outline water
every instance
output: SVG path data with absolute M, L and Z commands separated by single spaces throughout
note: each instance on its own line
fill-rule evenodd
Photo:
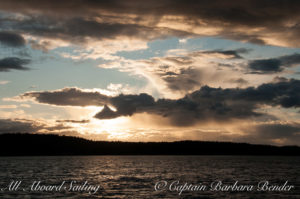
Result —
M 69 156 L 67 157 L 0 157 L 0 188 L 7 188 L 7 189 L 0 191 L 0 198 L 114 198 L 225 198 L 289 198 L 300 198 L 300 157 L 254 157 L 248 156 L 244 157 L 240 156 L 78 156 Z M 209 186 L 211 183 L 219 180 L 228 185 L 232 185 L 236 180 L 241 184 L 251 184 L 256 186 L 258 182 L 267 180 L 271 184 L 282 184 L 286 181 L 291 185 L 296 187 L 290 191 L 282 192 L 259 192 L 255 190 L 247 192 L 229 191 L 212 191 L 208 190 L 200 191 L 183 191 L 180 196 L 178 191 L 169 190 L 168 186 L 173 182 L 172 190 L 175 186 L 177 180 L 181 186 L 185 183 L 196 185 L 200 184 Z M 33 191 L 30 188 L 34 181 L 41 181 L 41 185 L 59 185 L 64 181 L 67 188 L 62 190 L 49 192 Z M 99 190 L 94 194 L 90 194 L 86 191 L 68 191 L 70 181 L 75 181 L 81 186 L 86 180 L 89 185 L 100 186 Z M 23 181 L 17 190 L 8 190 L 7 186 L 13 181 Z M 155 191 L 155 186 L 157 182 L 164 183 L 168 183 L 166 190 L 160 191 Z

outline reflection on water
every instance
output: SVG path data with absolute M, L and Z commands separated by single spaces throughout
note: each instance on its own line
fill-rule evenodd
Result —
M 64 181 L 88 182 L 93 185 L 100 185 L 100 189 L 95 194 L 91 195 L 87 192 L 71 192 L 64 190 L 56 192 L 34 192 L 26 190 L 10 191 L 4 190 L 0 192 L 0 198 L 54 198 L 58 197 L 65 198 L 165 198 L 272 198 L 300 198 L 300 157 L 263 157 L 213 156 L 78 156 L 70 156 L 68 157 L 0 157 L 0 183 L 1 187 L 5 187 L 13 180 L 18 181 L 22 181 L 22 187 L 29 187 L 33 181 L 41 181 L 46 184 L 57 185 Z M 254 191 L 248 192 L 194 191 L 183 191 L 180 197 L 176 191 L 155 191 L 154 187 L 157 182 L 162 181 L 172 182 L 179 180 L 182 185 L 186 182 L 190 184 L 209 184 L 215 181 L 219 180 L 233 184 L 234 181 L 238 181 L 243 184 L 256 184 L 261 181 L 267 180 L 271 183 L 283 183 L 288 180 L 289 184 L 296 186 L 294 190 L 287 192 L 260 192 Z

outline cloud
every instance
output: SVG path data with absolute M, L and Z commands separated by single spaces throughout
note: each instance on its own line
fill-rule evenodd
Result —
M 252 49 L 240 48 L 241 49 L 229 50 L 221 50 L 203 51 L 197 51 L 189 55 L 194 56 L 200 53 L 201 54 L 206 54 L 216 57 L 214 58 L 235 59 L 239 59 L 244 58 L 240 55 L 242 54 L 246 54 L 250 52 L 251 50 Z
M 300 126 L 299 124 L 293 124 L 295 125 L 287 124 L 260 124 L 262 125 L 258 125 L 255 129 L 261 133 L 265 138 L 273 138 L 271 139 L 278 138 L 286 138 L 288 134 L 289 135 L 295 135 L 299 133 L 300 133 Z M 300 134 L 298 136 L 298 140 L 300 140 Z M 262 133 L 263 132 L 265 133 Z
M 33 123 L 27 121 L 23 121 L 7 119 L 0 119 L 0 132 L 3 133 L 8 133 L 25 132 L 35 132 L 41 128 L 33 125 Z
M 11 81 L 1 80 L 0 83 L 0 85 L 5 85 L 9 83 Z
M 289 79 L 284 77 L 278 76 L 277 76 L 273 78 L 273 82 L 284 82 L 289 81 Z
M 24 98 L 32 98 L 38 102 L 63 106 L 85 106 L 92 105 L 105 107 L 94 116 L 99 119 L 110 119 L 122 116 L 131 116 L 138 113 L 145 113 L 158 115 L 167 118 L 172 125 L 181 126 L 189 126 L 200 122 L 215 121 L 224 122 L 233 119 L 244 119 L 267 115 L 258 111 L 262 105 L 279 106 L 286 108 L 300 108 L 300 80 L 291 79 L 287 81 L 266 83 L 257 87 L 237 88 L 230 88 L 224 89 L 205 86 L 198 90 L 186 95 L 182 98 L 176 99 L 161 99 L 155 100 L 152 96 L 147 94 L 131 95 L 106 96 L 98 92 L 88 92 L 73 88 L 66 88 L 58 91 L 30 92 L 24 94 L 19 97 Z M 107 105 L 114 107 L 116 111 L 111 110 Z
M 51 47 L 51 42 L 47 41 L 43 41 L 39 42 L 35 40 L 30 40 L 29 43 L 32 49 L 39 50 L 40 50 L 46 53 L 46 52 L 50 51 L 49 50 L 52 46 Z
M 159 99 L 155 102 L 151 96 L 144 94 L 143 96 L 139 95 L 132 95 L 128 96 L 124 95 L 110 98 L 110 104 L 117 109 L 116 114 L 126 116 L 136 113 L 144 113 L 156 114 L 170 119 L 170 121 L 173 125 L 186 126 L 202 121 L 212 120 L 219 121 L 227 121 L 234 118 L 238 119 L 249 118 L 253 116 L 262 116 L 262 113 L 257 112 L 257 110 L 261 105 L 265 104 L 273 106 L 281 106 L 287 108 L 296 107 L 300 107 L 300 95 L 298 94 L 300 90 L 300 80 L 291 80 L 287 82 L 283 82 L 263 84 L 256 88 L 250 87 L 243 89 L 229 89 L 213 88 L 206 86 L 203 87 L 199 90 L 187 95 L 180 99 L 175 100 L 165 99 Z
M 294 54 L 282 56 L 275 58 L 251 60 L 249 61 L 243 58 L 243 54 L 249 53 L 250 49 L 240 48 L 242 49 L 226 50 L 194 51 L 190 52 L 182 51 L 169 51 L 166 56 L 160 57 L 155 57 L 145 60 L 130 60 L 122 58 L 117 60 L 100 64 L 99 67 L 108 68 L 117 68 L 121 71 L 128 72 L 138 75 L 141 75 L 148 79 L 155 88 L 161 93 L 168 93 L 164 95 L 172 98 L 177 97 L 196 90 L 204 85 L 208 85 L 214 87 L 220 86 L 225 87 L 244 87 L 247 85 L 257 86 L 263 82 L 269 81 L 275 76 L 270 76 L 270 74 L 274 74 L 284 70 L 286 68 L 297 66 L 300 62 L 300 54 Z M 238 77 L 242 76 L 244 78 L 235 78 Z
M 250 62 L 249 66 L 251 70 L 263 72 L 265 73 L 280 72 L 282 71 L 282 69 L 280 66 L 281 64 L 280 60 L 276 59 L 267 59 L 265 60 L 257 60 Z
M 12 47 L 22 47 L 24 46 L 26 42 L 24 38 L 20 35 L 16 33 L 10 32 L 0 32 L 0 43 L 7 46 Z
M 233 78 L 227 81 L 230 83 L 235 83 L 239 85 L 240 86 L 247 85 L 249 82 L 246 80 L 242 78 Z
M 135 95 L 125 95 L 121 94 L 121 95 L 115 97 L 111 97 L 109 101 L 112 106 L 116 107 L 117 111 L 118 114 L 122 116 L 130 116 L 135 113 L 140 111 L 138 110 L 141 109 L 145 109 L 153 107 L 155 104 L 155 99 L 151 96 L 147 94 L 141 93 L 143 94 Z
M 194 88 L 199 88 L 199 86 L 203 83 L 201 82 L 203 75 L 204 71 L 195 68 L 189 67 L 191 68 L 181 68 L 177 73 L 173 72 L 167 72 L 163 74 L 160 74 L 163 81 L 166 82 L 168 88 L 174 91 L 190 91 L 196 89 Z
M 288 68 L 300 63 L 300 54 L 291 54 L 293 55 L 280 56 L 282 57 L 267 59 L 262 59 L 254 60 L 249 62 L 248 67 L 254 72 L 264 74 L 281 72 L 282 71 L 286 68 Z
M 22 1 L 11 0 L 11 1 L 1 2 L 1 10 L 10 13 L 17 13 L 20 17 L 11 17 L 5 16 L 7 23 L 5 24 L 10 30 L 20 31 L 23 33 L 45 36 L 54 35 L 68 40 L 72 38 L 75 42 L 79 36 L 92 36 L 96 35 L 100 39 L 105 37 L 112 38 L 116 36 L 135 36 L 139 37 L 147 35 L 151 32 L 152 38 L 160 38 L 166 36 L 181 36 L 185 35 L 198 36 L 214 36 L 260 44 L 269 44 L 274 45 L 299 47 L 300 43 L 299 37 L 300 27 L 298 23 L 300 17 L 298 10 L 300 3 L 296 1 L 289 0 L 281 1 L 259 0 L 245 1 L 239 2 L 231 0 L 225 2 L 221 0 L 196 2 L 192 0 L 181 0 L 177 1 L 163 0 L 158 1 L 154 0 L 143 2 L 137 0 L 125 1 L 117 0 L 112 2 L 98 1 L 87 1 L 75 0 L 71 2 L 63 2 L 55 0 L 46 0 L 41 4 L 38 0 Z M 19 22 L 18 26 L 11 26 L 15 21 Z M 70 28 L 73 24 L 74 28 Z
M 242 128 L 243 132 L 245 132 L 245 135 L 239 138 L 237 141 L 240 141 L 254 143 L 272 144 L 287 145 L 299 145 L 300 139 L 300 124 L 298 123 L 285 123 L 272 122 L 270 123 L 263 123 L 252 125 L 251 128 Z
M 102 119 L 111 119 L 121 116 L 119 113 L 117 113 L 109 108 L 106 104 L 103 109 L 102 108 L 101 112 L 97 113 L 95 116 L 95 118 Z
M 107 134 L 103 133 L 103 134 L 96 135 L 92 133 L 86 132 L 84 134 L 80 133 L 76 127 L 75 128 L 64 123 L 72 123 L 75 121 L 58 122 L 59 124 L 48 122 L 50 121 L 39 120 L 17 119 L 0 119 L 0 134 L 11 133 L 22 133 L 43 134 L 55 134 L 69 136 L 82 137 L 88 139 L 96 139 L 100 140 L 107 139 Z M 82 122 L 88 122 L 83 120 Z M 79 124 L 83 124 L 85 123 L 81 123 Z
M 77 123 L 81 124 L 88 123 L 91 121 L 89 120 L 56 120 L 56 122 L 61 123 Z
M 19 97 L 21 97 L 21 99 L 32 98 L 33 98 L 40 103 L 53 104 L 53 105 L 66 106 L 102 106 L 107 103 L 108 96 L 100 94 L 99 92 L 86 92 L 81 90 L 77 88 L 63 88 L 65 89 L 55 91 L 33 92 L 28 92 Z
M 117 68 L 121 71 L 130 72 L 134 74 L 141 75 L 148 79 L 161 93 L 168 93 L 169 95 L 178 94 L 185 94 L 200 88 L 202 85 L 214 83 L 220 86 L 219 82 L 222 82 L 223 87 L 227 82 L 231 87 L 233 83 L 240 86 L 241 82 L 234 82 L 230 81 L 235 74 L 240 75 L 243 73 L 238 73 L 235 68 L 234 63 L 245 62 L 241 55 L 247 53 L 251 50 L 242 48 L 241 49 L 227 50 L 219 50 L 184 52 L 175 52 L 176 56 L 169 53 L 169 55 L 162 57 L 155 57 L 145 60 L 133 60 L 121 59 L 109 62 L 99 65 L 99 67 L 106 68 Z M 225 63 L 231 67 L 220 66 Z
M 21 20 L 10 20 L 9 28 L 21 33 L 44 38 L 60 39 L 76 44 L 85 44 L 89 39 L 104 40 L 126 38 L 130 38 L 142 40 L 151 40 L 159 38 L 164 38 L 170 35 L 179 36 L 187 36 L 192 34 L 179 30 L 174 30 L 166 27 L 148 27 L 141 24 L 132 24 L 115 22 L 111 23 L 103 21 L 99 21 L 85 18 L 85 16 L 73 18 L 66 18 L 62 21 L 52 17 L 39 16 L 31 17 L 32 18 Z M 36 49 L 46 50 L 50 42 L 44 42 L 40 44 L 35 41 L 30 41 L 31 45 Z
M 18 107 L 15 105 L 0 105 L 0 109 L 15 109 Z
M 55 132 L 57 131 L 70 129 L 70 127 L 62 125 L 47 125 L 46 123 L 42 122 L 35 121 L 31 120 L 19 119 L 0 119 L 0 133 L 40 133 Z
M 11 70 L 28 70 L 30 69 L 24 66 L 30 63 L 30 60 L 28 59 L 23 59 L 15 57 L 10 57 L 6 58 L 0 59 L 0 72 L 7 72 Z

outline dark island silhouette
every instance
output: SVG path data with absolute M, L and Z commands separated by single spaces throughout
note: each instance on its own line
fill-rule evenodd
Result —
M 14 134 L 0 134 L 0 156 L 34 156 L 79 155 L 260 155 L 269 155 L 300 156 L 300 147 L 296 146 L 284 146 L 258 145 L 243 143 L 221 142 L 193 141 L 160 142 L 131 142 L 109 141 L 94 141 L 76 137 L 66 136 L 62 136 L 51 134 L 22 134 L 18 133 Z

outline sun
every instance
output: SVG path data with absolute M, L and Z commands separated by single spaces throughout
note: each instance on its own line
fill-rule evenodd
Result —
M 76 123 L 68 124 L 81 134 L 86 137 L 87 136 L 93 139 L 93 136 L 98 137 L 103 134 L 107 135 L 107 139 L 117 140 L 125 138 L 129 136 L 128 132 L 128 128 L 133 127 L 129 117 L 120 117 L 112 119 L 106 119 L 100 120 L 93 117 L 104 108 L 103 107 L 91 106 L 87 107 L 80 107 L 82 108 L 74 107 L 70 107 L 66 108 L 71 118 L 79 120 L 89 120 L 89 123 Z M 110 107 L 111 109 L 115 111 L 114 107 Z

